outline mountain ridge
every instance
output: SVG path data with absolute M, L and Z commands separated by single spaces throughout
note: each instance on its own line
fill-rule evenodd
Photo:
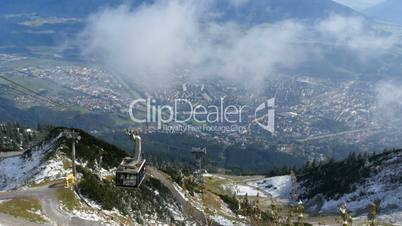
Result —
M 402 11 L 402 2 L 397 0 L 387 0 L 383 2 L 369 8 L 363 11 L 366 14 L 372 17 L 392 23 L 399 24 L 397 25 L 402 25 L 402 17 L 400 16 Z
M 78 187 L 86 202 L 93 206 L 89 209 L 76 201 L 73 207 L 64 214 L 82 218 L 89 214 L 96 216 L 96 225 L 103 223 L 110 225 L 119 225 L 119 218 L 132 219 L 139 224 L 150 222 L 157 224 L 169 222 L 181 222 L 186 221 L 181 212 L 181 208 L 176 202 L 168 190 L 158 179 L 147 176 L 140 188 L 132 190 L 117 189 L 114 185 L 113 179 L 116 168 L 123 157 L 128 156 L 128 154 L 114 146 L 96 138 L 81 130 L 75 129 L 83 139 L 76 145 L 76 157 L 78 177 L 79 178 Z M 71 140 L 64 137 L 62 132 L 70 129 L 59 127 L 52 130 L 46 138 L 39 144 L 27 150 L 24 154 L 0 160 L 0 190 L 11 197 L 17 196 L 21 190 L 27 190 L 28 195 L 37 193 L 36 187 L 48 197 L 55 191 L 59 186 L 63 187 L 66 176 L 72 172 L 71 165 Z M 113 214 L 119 217 L 111 221 L 107 216 Z M 70 200 L 63 205 L 69 205 Z M 68 225 L 75 225 L 71 221 Z M 51 216 L 46 214 L 45 218 Z
M 273 0 L 262 0 L 244 1 L 244 3 L 235 3 L 238 1 L 228 0 L 212 1 L 210 3 L 214 13 L 219 13 L 222 19 L 234 20 L 240 22 L 248 22 L 257 23 L 278 21 L 292 18 L 299 19 L 312 19 L 323 18 L 329 16 L 333 13 L 343 15 L 358 15 L 359 13 L 348 7 L 330 0 L 283 0 L 279 1 Z M 84 17 L 103 9 L 110 7 L 116 7 L 123 4 L 127 4 L 132 7 L 136 7 L 142 4 L 153 4 L 156 0 L 142 0 L 134 1 L 112 0 L 108 1 L 102 0 L 85 0 L 87 1 L 72 0 L 68 1 L 64 0 L 59 1 L 55 0 L 36 0 L 34 4 L 28 0 L 21 0 L 17 1 L 7 0 L 0 1 L 0 13 L 9 13 L 28 14 L 33 13 L 42 16 Z M 77 5 L 81 6 L 77 8 Z
M 379 202 L 379 210 L 384 213 L 395 211 L 402 211 L 402 207 L 400 204 L 402 200 L 402 189 L 399 184 L 402 183 L 402 176 L 398 174 L 402 169 L 402 149 L 395 149 L 372 155 L 362 154 L 357 155 L 353 153 L 346 159 L 337 162 L 332 161 L 319 165 L 314 164 L 306 168 L 299 177 L 299 187 L 301 191 L 301 196 L 308 200 L 307 205 L 309 209 L 315 212 L 324 213 L 337 212 L 337 208 L 345 202 L 348 206 L 350 211 L 357 215 L 362 213 L 367 212 L 367 208 L 370 203 Z

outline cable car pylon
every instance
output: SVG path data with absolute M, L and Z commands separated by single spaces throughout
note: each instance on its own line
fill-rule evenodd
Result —
M 71 180 L 75 182 L 73 184 L 75 189 L 78 189 L 77 179 L 76 162 L 76 150 L 75 146 L 77 141 L 81 140 L 81 136 L 76 132 L 73 130 L 65 130 L 64 129 L 63 134 L 67 139 L 72 139 L 72 176 L 69 175 L 68 177 L 72 178 Z M 67 181 L 67 178 L 66 179 Z

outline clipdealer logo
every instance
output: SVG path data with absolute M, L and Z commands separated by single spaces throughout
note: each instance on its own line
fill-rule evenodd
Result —
M 262 103 L 255 109 L 254 120 L 261 128 L 272 133 L 276 132 L 275 131 L 275 98 L 271 98 L 266 101 L 267 102 Z M 262 116 L 257 117 L 259 112 L 263 112 Z M 267 118 L 266 123 L 265 125 L 264 121 L 266 117 Z
M 130 103 L 128 111 L 131 120 L 136 123 L 156 123 L 158 129 L 161 129 L 165 126 L 175 124 L 181 125 L 185 124 L 189 125 L 193 123 L 204 125 L 202 130 L 226 131 L 228 127 L 227 125 L 233 125 L 229 128 L 236 128 L 240 130 L 244 119 L 250 111 L 249 106 L 245 105 L 225 105 L 225 99 L 221 98 L 218 105 L 209 105 L 195 104 L 186 99 L 175 99 L 172 104 L 160 104 L 154 99 L 149 98 L 145 99 L 141 98 L 135 100 Z M 272 98 L 257 106 L 254 113 L 254 122 L 263 129 L 272 133 L 275 131 L 275 99 Z M 246 130 L 246 127 L 241 130 Z

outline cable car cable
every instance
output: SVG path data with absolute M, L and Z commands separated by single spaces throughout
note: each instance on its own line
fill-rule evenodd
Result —
M 2 75 L 0 75 L 0 78 L 9 82 L 16 86 L 17 86 L 31 93 L 32 93 L 40 99 L 47 101 L 51 103 L 60 107 L 67 107 L 62 104 L 56 102 L 49 97 L 43 96 L 37 92 L 18 83 Z

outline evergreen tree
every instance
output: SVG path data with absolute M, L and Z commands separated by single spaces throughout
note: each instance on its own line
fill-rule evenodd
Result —
M 378 204 L 374 202 L 370 204 L 369 203 L 369 208 L 367 209 L 369 209 L 367 218 L 369 222 L 368 226 L 375 226 L 375 219 L 378 213 L 378 210 L 379 204 Z
M 297 178 L 295 173 L 292 169 L 290 173 L 291 181 L 291 197 L 294 202 L 298 202 L 297 201 L 299 197 L 297 187 L 298 187 L 297 182 Z

